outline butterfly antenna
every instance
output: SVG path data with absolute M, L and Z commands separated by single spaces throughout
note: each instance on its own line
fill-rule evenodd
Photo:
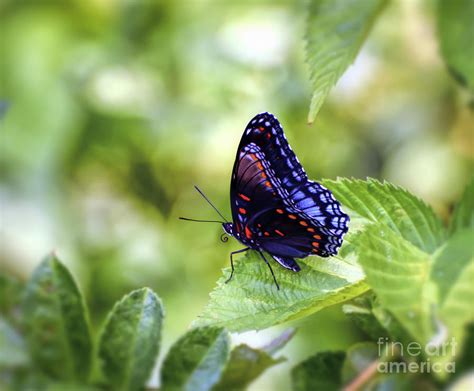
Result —
M 194 187 L 216 212 L 222 217 L 225 222 L 229 222 L 227 220 L 220 212 L 212 203 L 200 189 L 195 185 Z
M 219 223 L 221 224 L 225 222 L 214 220 L 206 220 L 194 219 L 183 217 L 179 217 L 180 220 L 190 221 L 197 222 L 206 222 Z

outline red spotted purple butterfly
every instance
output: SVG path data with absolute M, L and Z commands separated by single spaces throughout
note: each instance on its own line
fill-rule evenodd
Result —
M 240 241 L 246 248 L 230 253 L 231 273 L 228 283 L 234 274 L 233 255 L 253 249 L 257 251 L 268 266 L 278 290 L 279 286 L 265 252 L 283 267 L 296 272 L 300 271 L 300 267 L 294 258 L 304 258 L 310 255 L 325 257 L 335 255 L 342 244 L 343 235 L 348 231 L 349 216 L 342 211 L 339 203 L 328 189 L 316 182 L 310 180 L 289 145 L 279 121 L 270 113 L 262 113 L 255 116 L 246 127 L 238 148 L 231 179 L 230 196 L 232 215 L 232 222 L 221 222 L 225 232 Z M 226 220 L 197 187 L 196 188 L 201 194 L 222 217 Z

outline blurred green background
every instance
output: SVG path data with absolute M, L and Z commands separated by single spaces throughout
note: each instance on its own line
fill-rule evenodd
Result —
M 337 176 L 374 177 L 398 183 L 426 200 L 446 219 L 471 174 L 473 150 L 473 116 L 466 92 L 460 90 L 447 72 L 439 54 L 433 2 L 406 0 L 392 3 L 381 16 L 357 60 L 338 83 L 311 128 L 306 123 L 311 90 L 304 58 L 305 1 L 154 1 L 150 0 L 4 1 L 0 3 L 1 23 L 1 139 L 0 144 L 1 270 L 25 280 L 44 255 L 53 250 L 70 267 L 89 303 L 94 330 L 98 330 L 107 311 L 122 295 L 138 287 L 149 286 L 162 297 L 167 311 L 162 354 L 184 332 L 202 309 L 232 250 L 240 248 L 236 240 L 220 243 L 221 227 L 180 221 L 177 217 L 216 218 L 215 213 L 192 188 L 197 183 L 229 218 L 229 180 L 236 148 L 246 123 L 258 112 L 271 111 L 281 120 L 290 143 L 312 179 Z M 319 350 L 345 348 L 360 337 L 336 306 L 293 324 L 301 329 L 285 351 L 290 361 L 267 372 L 251 389 L 286 389 L 289 367 Z M 235 336 L 235 340 L 257 346 L 265 343 L 278 329 Z

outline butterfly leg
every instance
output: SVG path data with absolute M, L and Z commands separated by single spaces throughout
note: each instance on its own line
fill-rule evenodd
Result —
M 233 255 L 244 252 L 250 249 L 248 246 L 247 248 L 246 248 L 232 252 L 230 254 L 231 272 L 231 273 L 230 277 L 224 282 L 227 283 L 232 279 L 234 271 L 233 256 Z
M 278 290 L 280 290 L 280 288 L 273 271 L 271 266 L 270 264 L 261 251 L 259 251 L 260 254 L 263 259 L 269 268 L 273 277 L 275 283 Z

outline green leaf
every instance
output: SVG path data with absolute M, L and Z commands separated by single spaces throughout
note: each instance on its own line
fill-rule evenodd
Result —
M 295 273 L 275 265 L 273 269 L 281 289 L 277 290 L 267 266 L 256 252 L 250 251 L 235 263 L 235 270 L 233 279 L 228 284 L 224 283 L 230 274 L 230 269 L 226 268 L 223 275 L 210 295 L 210 300 L 200 317 L 195 321 L 195 325 L 208 325 L 223 326 L 232 331 L 240 331 L 266 328 L 288 320 L 301 318 L 328 306 L 344 301 L 357 296 L 367 290 L 367 286 L 364 282 L 364 276 L 359 266 L 351 264 L 337 257 L 325 258 L 313 257 L 298 261 L 301 267 L 301 272 Z
M 384 225 L 372 225 L 360 236 L 359 261 L 363 267 L 369 284 L 377 295 L 383 307 L 392 313 L 413 338 L 424 346 L 445 346 L 444 350 L 437 351 L 431 361 L 447 362 L 459 353 L 459 347 L 463 340 L 465 327 L 468 323 L 474 321 L 472 306 L 474 299 L 474 287 L 472 283 L 474 276 L 474 261 L 471 242 L 474 232 L 470 230 L 461 232 L 455 235 L 438 251 L 433 254 L 424 253 Z M 458 345 L 458 349 L 452 349 L 452 337 Z M 445 375 L 440 373 L 440 378 Z
M 464 343 L 464 347 L 468 347 L 463 350 L 463 351 L 456 363 L 456 369 L 457 373 L 462 373 L 466 371 L 474 369 L 474 349 L 470 348 L 470 347 L 474 346 L 474 323 L 471 323 L 466 326 L 465 334 L 466 332 Z
M 412 338 L 408 336 L 406 331 L 396 318 L 380 304 L 380 300 L 371 291 L 370 294 L 355 299 L 350 303 L 342 306 L 342 311 L 359 327 L 369 336 L 371 340 L 377 341 L 383 338 L 385 342 L 387 338 L 405 343 L 411 342 Z
M 454 0 L 446 1 L 440 0 L 438 3 L 438 12 L 437 17 L 441 51 L 448 68 L 459 83 L 467 87 L 474 93 L 474 41 L 472 38 L 474 35 L 474 2 L 471 0 Z
M 19 316 L 21 312 L 21 295 L 24 288 L 24 284 L 15 278 L 8 275 L 0 274 L 0 315 L 4 316 L 8 320 L 15 326 L 20 323 Z
M 375 299 L 372 304 L 372 312 L 378 323 L 385 329 L 392 341 L 398 341 L 404 343 L 410 343 L 413 339 L 407 332 L 400 322 L 392 313 L 382 306 L 379 299 Z M 378 337 L 375 338 L 378 340 Z
M 357 297 L 353 302 L 343 305 L 342 309 L 345 315 L 347 316 L 363 331 L 373 340 L 377 340 L 378 338 L 388 336 L 389 334 L 374 315 L 372 309 L 372 297 Z
M 437 253 L 434 262 L 432 266 L 431 279 L 435 282 L 438 287 L 439 302 L 442 306 L 445 301 L 457 282 L 463 279 L 466 268 L 472 260 L 474 248 L 473 240 L 474 236 L 474 230 L 466 230 L 455 233 Z
M 212 390 L 216 391 L 234 390 L 232 391 L 245 390 L 248 385 L 258 377 L 267 369 L 286 360 L 284 357 L 274 358 L 271 356 L 285 346 L 295 333 L 295 329 L 289 328 L 267 345 L 259 349 L 255 349 L 243 344 L 236 347 L 232 350 L 229 362 L 220 381 Z
M 27 350 L 23 339 L 17 331 L 0 316 L 0 371 L 5 368 L 12 368 L 25 366 L 29 363 L 29 359 Z
M 460 201 L 457 205 L 455 209 L 451 220 L 450 229 L 451 233 L 453 233 L 467 228 L 474 229 L 474 176 L 466 187 L 463 195 Z
M 48 383 L 47 388 L 46 386 L 46 391 L 96 391 L 100 391 L 102 390 L 98 388 L 90 385 L 81 384 L 69 383 L 56 382 L 52 383 Z
M 53 381 L 42 373 L 38 371 L 27 368 L 19 368 L 15 370 L 10 370 L 0 371 L 0 389 L 9 391 L 24 390 L 47 390 L 49 385 L 55 381 Z
M 164 361 L 161 374 L 162 378 L 162 391 L 172 390 L 201 391 L 210 390 L 220 380 L 229 357 L 230 345 L 230 338 L 226 330 L 222 328 L 210 327 L 192 329 L 177 341 L 171 348 Z
M 427 343 L 435 332 L 431 320 L 431 305 L 436 301 L 434 288 L 429 280 L 430 264 L 431 260 L 429 255 L 402 238 L 386 226 L 379 224 L 368 227 L 361 237 L 359 261 L 363 267 L 369 284 L 377 295 L 382 305 L 394 315 L 414 338 L 423 343 Z
M 309 66 L 313 91 L 308 118 L 308 122 L 312 123 L 330 90 L 348 67 L 354 60 L 375 21 L 377 16 L 387 2 L 386 0 L 310 0 L 309 4 L 306 37 L 307 42 L 306 49 L 306 60 Z
M 459 354 L 466 336 L 466 326 L 470 323 L 474 323 L 474 312 L 472 306 L 474 302 L 474 255 L 473 246 L 474 230 L 464 230 L 452 236 L 438 254 L 434 260 L 431 277 L 438 287 L 438 309 L 437 314 L 443 335 L 447 333 L 442 342 L 449 343 L 447 350 L 441 357 L 437 357 L 437 361 L 447 362 Z M 458 345 L 454 347 L 450 342 L 454 342 Z
M 261 350 L 255 349 L 243 344 L 236 347 L 232 350 L 229 362 L 221 379 L 217 385 L 212 389 L 215 391 L 222 391 L 231 390 L 236 391 L 241 390 L 245 390 L 248 385 L 262 374 L 265 370 L 286 360 L 287 359 L 281 357 L 277 359 L 275 359 L 265 352 Z
M 292 382 L 292 387 L 293 391 L 302 391 L 325 390 L 325 391 L 340 390 L 342 383 L 342 369 L 345 357 L 345 352 L 320 352 L 294 367 L 291 372 Z
M 324 179 L 321 183 L 332 191 L 334 195 L 342 204 L 345 210 L 351 217 L 350 231 L 355 229 L 353 221 L 357 223 L 356 229 L 372 222 L 384 224 L 413 244 L 421 249 L 431 253 L 437 249 L 444 241 L 446 237 L 446 232 L 441 221 L 431 208 L 421 200 L 402 188 L 387 182 L 382 183 L 371 178 L 366 181 L 342 178 L 336 181 Z
M 343 384 L 349 383 L 381 357 L 384 352 L 384 348 L 381 344 L 379 348 L 376 344 L 369 342 L 361 342 L 352 346 L 347 350 L 345 359 L 342 370 L 342 378 Z
M 160 299 L 150 288 L 143 288 L 131 292 L 116 303 L 107 319 L 101 335 L 99 347 L 99 356 L 102 361 L 103 371 L 109 383 L 117 390 L 137 390 L 143 387 L 151 372 L 158 354 L 160 344 L 162 323 L 164 315 L 163 307 Z
M 29 348 L 33 360 L 43 371 L 53 378 L 67 380 L 86 380 L 90 371 L 91 361 L 92 345 L 85 306 L 81 295 L 69 271 L 56 259 L 54 255 L 50 255 L 37 267 L 27 285 L 22 307 Z

